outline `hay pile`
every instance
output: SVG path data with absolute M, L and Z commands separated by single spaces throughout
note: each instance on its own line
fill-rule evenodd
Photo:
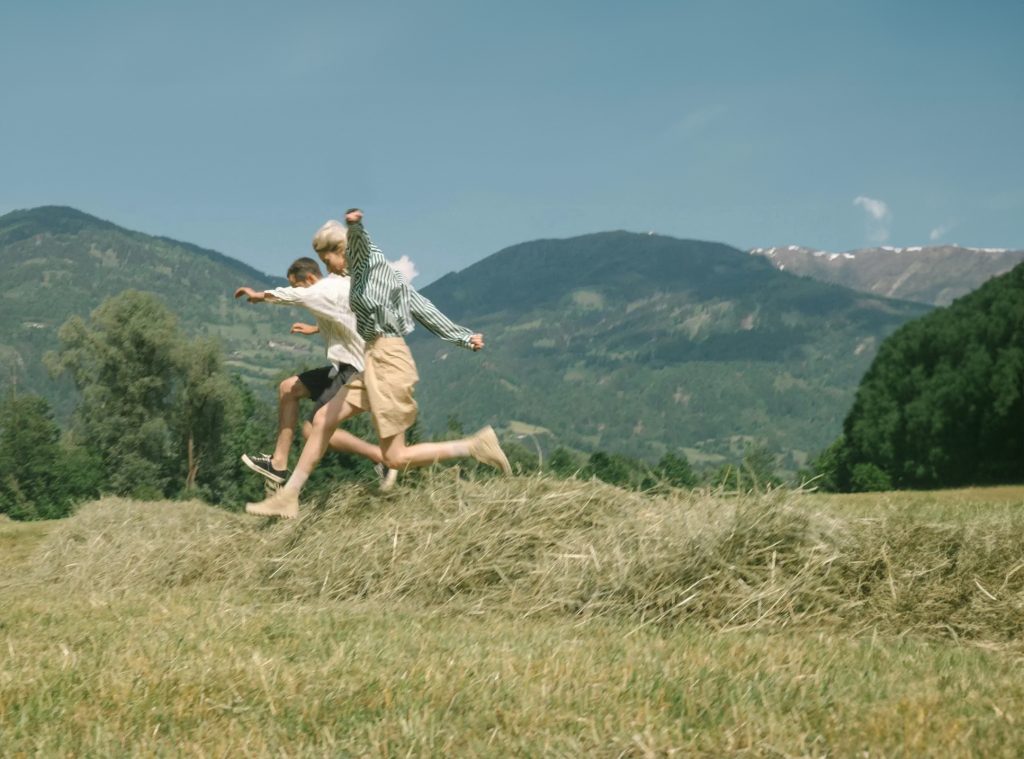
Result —
M 441 475 L 383 497 L 359 486 L 340 491 L 327 502 L 304 506 L 302 520 L 279 523 L 221 511 L 198 503 L 141 503 L 110 499 L 87 505 L 52 534 L 36 557 L 30 582 L 64 585 L 69 593 L 94 595 L 159 592 L 165 588 L 201 584 L 256 599 L 370 599 L 383 602 L 411 602 L 459 613 L 612 615 L 628 617 L 639 626 L 699 621 L 723 628 L 822 623 L 901 633 L 910 631 L 1009 640 L 1024 633 L 1024 514 L 1011 513 L 969 526 L 922 522 L 909 511 L 890 506 L 876 519 L 840 519 L 826 513 L 808 513 L 798 494 L 782 492 L 736 497 L 697 492 L 653 498 L 598 483 L 521 477 L 467 483 Z

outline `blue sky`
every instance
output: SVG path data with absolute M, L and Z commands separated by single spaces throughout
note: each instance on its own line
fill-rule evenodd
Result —
M 420 272 L 419 286 L 522 240 L 625 229 L 720 241 L 744 248 L 788 243 L 841 251 L 874 244 L 907 245 L 950 242 L 982 247 L 1024 248 L 1024 2 L 716 0 L 665 2 L 300 2 L 69 2 L 13 0 L 0 13 L 0 70 L 4 71 L 0 137 L 0 213 L 42 205 L 67 204 L 130 228 L 211 247 L 274 274 L 310 250 L 309 240 L 320 223 L 357 204 L 367 212 L 367 227 L 390 257 L 411 256 Z

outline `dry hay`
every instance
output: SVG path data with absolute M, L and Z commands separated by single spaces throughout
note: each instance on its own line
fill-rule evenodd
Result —
M 358 485 L 339 492 L 325 502 L 304 505 L 300 521 L 279 523 L 227 512 L 195 502 L 140 503 L 108 498 L 84 507 L 50 536 L 35 558 L 28 581 L 65 585 L 69 594 L 156 593 L 168 587 L 201 584 L 270 600 L 321 598 L 412 602 L 454 613 L 612 615 L 629 617 L 640 627 L 699 620 L 720 629 L 822 623 L 902 633 L 910 631 L 1007 640 L 1024 633 L 1024 517 L 1013 511 L 979 524 L 925 523 L 909 510 L 887 505 L 873 518 L 839 518 L 832 514 L 809 512 L 799 496 L 782 490 L 743 497 L 684 490 L 664 497 L 632 493 L 599 483 L 518 477 L 465 483 L 444 473 L 384 497 Z

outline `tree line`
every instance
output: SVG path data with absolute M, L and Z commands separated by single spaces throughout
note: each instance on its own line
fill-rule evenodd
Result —
M 261 496 L 263 483 L 238 463 L 239 453 L 266 445 L 276 427 L 276 411 L 260 399 L 226 367 L 217 341 L 185 337 L 174 314 L 153 294 L 129 290 L 105 300 L 87 319 L 72 316 L 58 331 L 59 346 L 44 359 L 52 374 L 69 376 L 80 396 L 67 431 L 60 430 L 49 403 L 41 396 L 13 391 L 0 403 L 0 513 L 19 519 L 59 518 L 69 514 L 77 503 L 106 494 L 142 499 L 198 498 L 234 509 Z M 557 447 L 547 456 L 510 441 L 507 450 L 517 472 L 594 478 L 627 488 L 692 487 L 703 481 L 681 452 L 666 454 L 654 467 L 628 456 L 600 451 L 587 455 Z M 335 454 L 327 457 L 311 478 L 312 487 L 325 490 L 354 479 L 373 479 L 369 463 L 357 457 Z M 366 415 L 347 422 L 348 429 L 363 438 L 373 434 Z M 449 420 L 448 435 L 461 436 L 461 424 L 454 416 Z M 423 435 L 418 425 L 408 432 L 413 443 Z
M 237 451 L 262 438 L 272 419 L 248 388 L 226 370 L 216 341 L 184 338 L 174 314 L 152 294 L 128 290 L 103 302 L 87 321 L 73 316 L 58 330 L 59 348 L 44 358 L 52 373 L 69 375 L 79 395 L 69 431 L 63 436 L 46 401 L 38 396 L 11 394 L 0 408 L 0 511 L 17 518 L 52 518 L 66 515 L 77 502 L 104 493 L 146 499 L 196 496 L 215 502 L 237 502 L 260 492 L 236 467 Z
M 903 326 L 885 341 L 860 384 L 853 405 L 844 422 L 843 433 L 813 464 L 822 487 L 839 491 L 950 487 L 1021 482 L 1024 478 L 1024 265 L 1020 265 L 951 304 Z
M 78 502 L 104 493 L 143 499 L 196 497 L 233 508 L 260 496 L 262 484 L 238 464 L 239 451 L 260 449 L 275 429 L 275 412 L 225 367 L 222 352 L 215 340 L 185 337 L 174 314 L 153 294 L 128 290 L 105 301 L 87 320 L 74 316 L 59 329 L 59 347 L 45 358 L 51 373 L 69 376 L 80 399 L 66 433 L 55 423 L 49 403 L 38 395 L 11 393 L 0 405 L 0 513 L 22 519 L 67 516 Z M 1024 264 L 951 304 L 903 326 L 884 341 L 858 390 L 841 435 L 797 478 L 829 491 L 857 491 L 1020 482 L 1024 477 Z M 506 450 L 516 472 L 592 478 L 635 490 L 705 486 L 744 490 L 780 484 L 774 455 L 763 445 L 749 446 L 742 462 L 697 472 L 682 452 L 667 452 L 655 466 L 622 454 L 596 451 L 586 455 L 560 446 L 545 454 L 509 440 Z M 315 472 L 312 485 L 326 490 L 346 480 L 372 477 L 367 461 L 334 454 Z M 363 416 L 348 424 L 352 433 L 371 436 L 370 422 Z M 460 421 L 450 417 L 448 435 L 463 435 Z M 417 425 L 409 433 L 413 442 L 423 436 Z

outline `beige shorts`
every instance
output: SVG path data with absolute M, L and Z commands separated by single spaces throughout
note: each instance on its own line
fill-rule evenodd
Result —
M 399 337 L 379 337 L 366 347 L 364 371 L 351 379 L 345 387 L 345 400 L 352 405 L 370 413 L 379 436 L 382 440 L 398 434 L 412 426 L 416 419 L 418 408 L 413 396 L 414 388 L 419 378 L 412 356 L 404 339 Z

